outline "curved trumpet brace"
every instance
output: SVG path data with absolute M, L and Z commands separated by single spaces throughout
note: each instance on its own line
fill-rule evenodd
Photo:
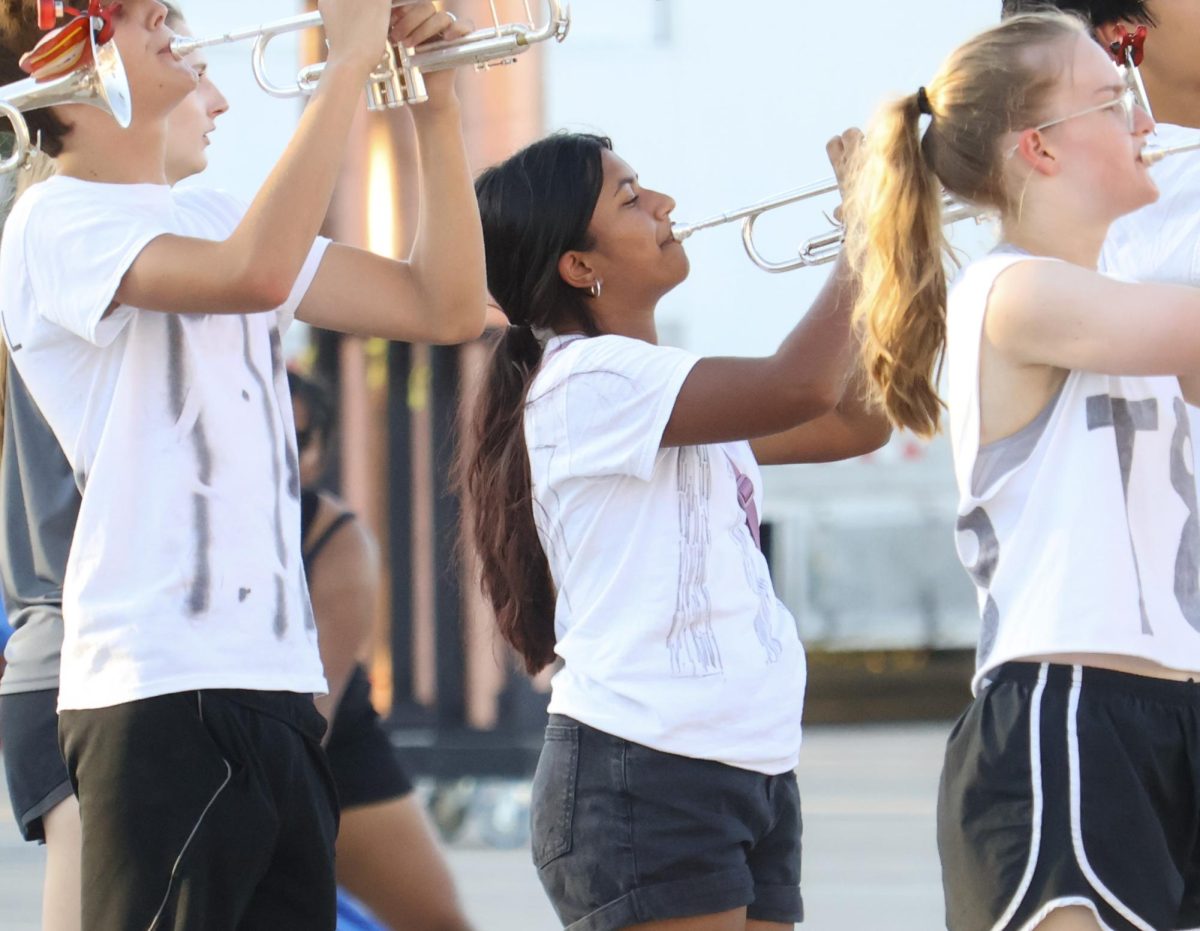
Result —
M 27 162 L 31 148 L 31 142 L 27 125 L 19 109 L 5 101 L 0 101 L 0 117 L 7 119 L 12 127 L 14 139 L 13 149 L 9 156 L 0 161 L 0 174 L 7 174 L 24 166 Z

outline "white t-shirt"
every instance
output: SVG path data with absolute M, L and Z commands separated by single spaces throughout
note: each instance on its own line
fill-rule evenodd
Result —
M 565 664 L 553 678 L 550 709 L 610 734 L 663 751 L 771 774 L 792 770 L 798 761 L 806 666 L 794 619 L 775 595 L 764 556 L 756 546 L 738 498 L 735 468 L 752 480 L 758 513 L 762 513 L 762 478 L 748 442 L 662 449 L 660 442 L 680 388 L 697 359 L 687 352 L 612 335 L 552 338 L 529 393 L 523 426 L 530 457 L 535 517 L 557 591 L 555 617 L 556 651 Z
M 1122 279 L 1200 286 L 1200 150 L 1168 157 L 1150 168 L 1151 174 L 1160 189 L 1160 197 L 1156 202 L 1118 219 L 1111 227 L 1103 248 L 1099 266 L 1102 271 Z M 1155 145 L 1165 147 L 1196 141 L 1197 129 L 1159 122 L 1156 128 Z M 1200 435 L 1200 410 L 1189 405 L 1188 410 L 1193 436 Z
M 1009 660 L 1046 654 L 1105 653 L 1144 658 L 1171 669 L 1200 670 L 1200 523 L 1189 421 L 1177 377 L 1121 377 L 1082 371 L 1069 371 L 1063 387 L 1039 417 L 1013 436 L 980 448 L 979 356 L 988 300 L 997 276 L 1019 261 L 1057 261 L 1017 253 L 995 253 L 964 268 L 949 296 L 947 358 L 949 422 L 959 499 L 956 541 L 960 559 L 976 586 L 982 623 L 973 688 L 977 690 L 989 671 Z
M 149 241 L 165 233 L 212 239 L 225 239 L 241 219 L 243 207 L 223 194 L 201 190 L 173 191 L 164 186 L 98 184 L 60 176 L 33 187 L 13 208 L 0 245 L 0 314 L 14 363 L 68 458 L 83 496 L 63 587 L 65 623 L 59 709 L 95 708 L 177 691 L 219 687 L 320 693 L 325 687 L 300 554 L 299 482 L 293 420 L 281 350 L 281 334 L 311 282 L 328 241 L 316 243 L 288 301 L 274 312 L 211 315 L 150 312 L 123 304 L 105 316 L 124 273 Z

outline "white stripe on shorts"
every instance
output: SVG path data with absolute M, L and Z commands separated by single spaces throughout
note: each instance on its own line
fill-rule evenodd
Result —
M 1040 753 L 1040 726 L 1041 704 L 1048 673 L 1048 664 L 1042 663 L 1039 668 L 1038 679 L 1031 697 L 1030 712 L 1030 758 L 1033 807 L 1029 858 L 1022 879 L 1014 896 L 1000 918 L 993 926 L 992 931 L 1004 931 L 1022 902 L 1031 883 L 1036 868 L 1040 846 L 1042 824 L 1043 792 Z
M 1070 817 L 1072 841 L 1078 865 L 1096 893 L 1100 895 L 1107 904 L 1133 925 L 1142 931 L 1156 931 L 1153 927 L 1122 902 L 1100 879 L 1089 862 L 1084 847 L 1081 830 L 1081 778 L 1077 723 L 1077 715 L 1082 683 L 1082 667 L 1076 664 L 1073 668 L 1067 724 L 1070 783 Z

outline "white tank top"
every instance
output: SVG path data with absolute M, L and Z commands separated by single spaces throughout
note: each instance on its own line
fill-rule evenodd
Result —
M 1189 421 L 1176 377 L 1121 377 L 1071 370 L 1059 394 L 1031 424 L 1013 436 L 980 449 L 979 362 L 984 319 L 993 282 L 1002 271 L 1019 261 L 1058 261 L 999 251 L 967 266 L 956 280 L 949 295 L 947 360 L 949 421 L 959 499 L 956 544 L 961 561 L 976 585 L 982 624 L 972 688 L 977 691 L 988 672 L 1004 662 L 1034 655 L 1089 652 L 1139 657 L 1175 669 L 1200 670 L 1200 528 Z

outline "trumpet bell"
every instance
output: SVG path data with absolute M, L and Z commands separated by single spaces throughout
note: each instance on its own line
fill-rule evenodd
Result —
M 26 164 L 31 148 L 31 140 L 23 113 L 39 109 L 70 104 L 84 104 L 95 107 L 111 115 L 122 128 L 128 128 L 132 118 L 132 101 L 126 73 L 117 46 L 111 41 L 98 45 L 89 30 L 89 40 L 92 44 L 90 64 L 54 80 L 42 82 L 29 78 L 0 87 L 0 116 L 7 118 L 12 127 L 15 142 L 12 153 L 0 163 L 0 173 L 10 172 Z

